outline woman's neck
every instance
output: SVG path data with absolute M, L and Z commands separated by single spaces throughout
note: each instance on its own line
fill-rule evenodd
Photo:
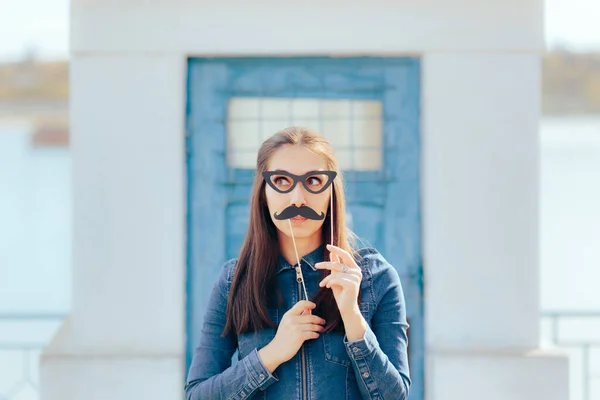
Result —
M 298 253 L 300 259 L 304 256 L 310 253 L 322 245 L 322 236 L 319 231 L 319 234 L 312 235 L 311 237 L 299 238 L 295 237 L 295 241 Z M 279 243 L 281 255 L 291 265 L 296 265 L 298 262 L 294 248 L 294 243 L 291 237 L 279 232 Z

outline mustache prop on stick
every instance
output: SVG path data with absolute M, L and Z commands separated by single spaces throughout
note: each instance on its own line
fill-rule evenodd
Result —
M 278 214 L 276 212 L 273 217 L 278 220 L 283 220 L 292 218 L 296 216 L 301 216 L 308 219 L 317 220 L 323 220 L 325 217 L 325 213 L 321 212 L 320 216 L 316 211 L 311 208 L 307 206 L 296 207 L 295 205 L 291 205 Z
M 333 181 L 337 174 L 335 171 L 310 171 L 303 175 L 298 175 L 292 174 L 286 171 L 265 171 L 262 176 L 268 184 L 276 191 L 283 194 L 291 192 L 295 187 L 297 183 L 301 183 L 307 191 L 313 194 L 317 194 L 321 193 L 331 186 L 330 201 L 330 216 L 331 234 L 330 241 L 333 246 L 333 226 L 334 222 L 333 215 Z M 323 220 L 325 217 L 325 213 L 318 214 L 315 210 L 307 206 L 298 207 L 294 205 L 290 205 L 278 214 L 274 213 L 274 218 L 278 220 L 288 220 L 289 227 L 297 261 L 297 265 L 295 267 L 298 281 L 302 284 L 305 299 L 309 300 L 301 269 L 300 259 L 298 253 L 292 226 L 290 219 L 298 215 L 313 220 Z

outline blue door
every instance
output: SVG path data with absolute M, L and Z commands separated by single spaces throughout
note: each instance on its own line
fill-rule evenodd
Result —
M 375 246 L 399 272 L 405 292 L 409 322 L 409 356 L 413 381 L 411 399 L 423 399 L 424 353 L 420 203 L 420 136 L 419 115 L 420 93 L 420 65 L 418 60 L 406 58 L 242 58 L 238 59 L 191 59 L 189 63 L 187 117 L 188 195 L 187 344 L 187 366 L 198 341 L 208 296 L 224 262 L 238 254 L 248 223 L 248 208 L 256 151 L 264 139 L 282 128 L 292 125 L 308 126 L 325 135 L 331 142 L 344 172 L 350 228 L 368 245 Z

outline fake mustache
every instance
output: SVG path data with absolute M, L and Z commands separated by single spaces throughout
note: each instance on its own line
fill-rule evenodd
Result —
M 308 219 L 317 220 L 322 220 L 325 218 L 325 214 L 322 211 L 320 215 L 315 211 L 307 206 L 296 207 L 295 205 L 291 205 L 283 210 L 280 214 L 275 213 L 274 215 L 275 219 L 280 220 L 284 220 L 295 217 L 295 216 L 299 215 Z

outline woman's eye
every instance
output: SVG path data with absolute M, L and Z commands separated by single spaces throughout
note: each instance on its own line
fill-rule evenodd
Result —
M 317 186 L 321 185 L 322 181 L 320 178 L 316 177 L 309 177 L 307 180 L 308 185 L 313 186 Z
M 289 179 L 286 177 L 275 177 L 274 180 L 273 180 L 276 186 L 285 186 L 289 184 Z

